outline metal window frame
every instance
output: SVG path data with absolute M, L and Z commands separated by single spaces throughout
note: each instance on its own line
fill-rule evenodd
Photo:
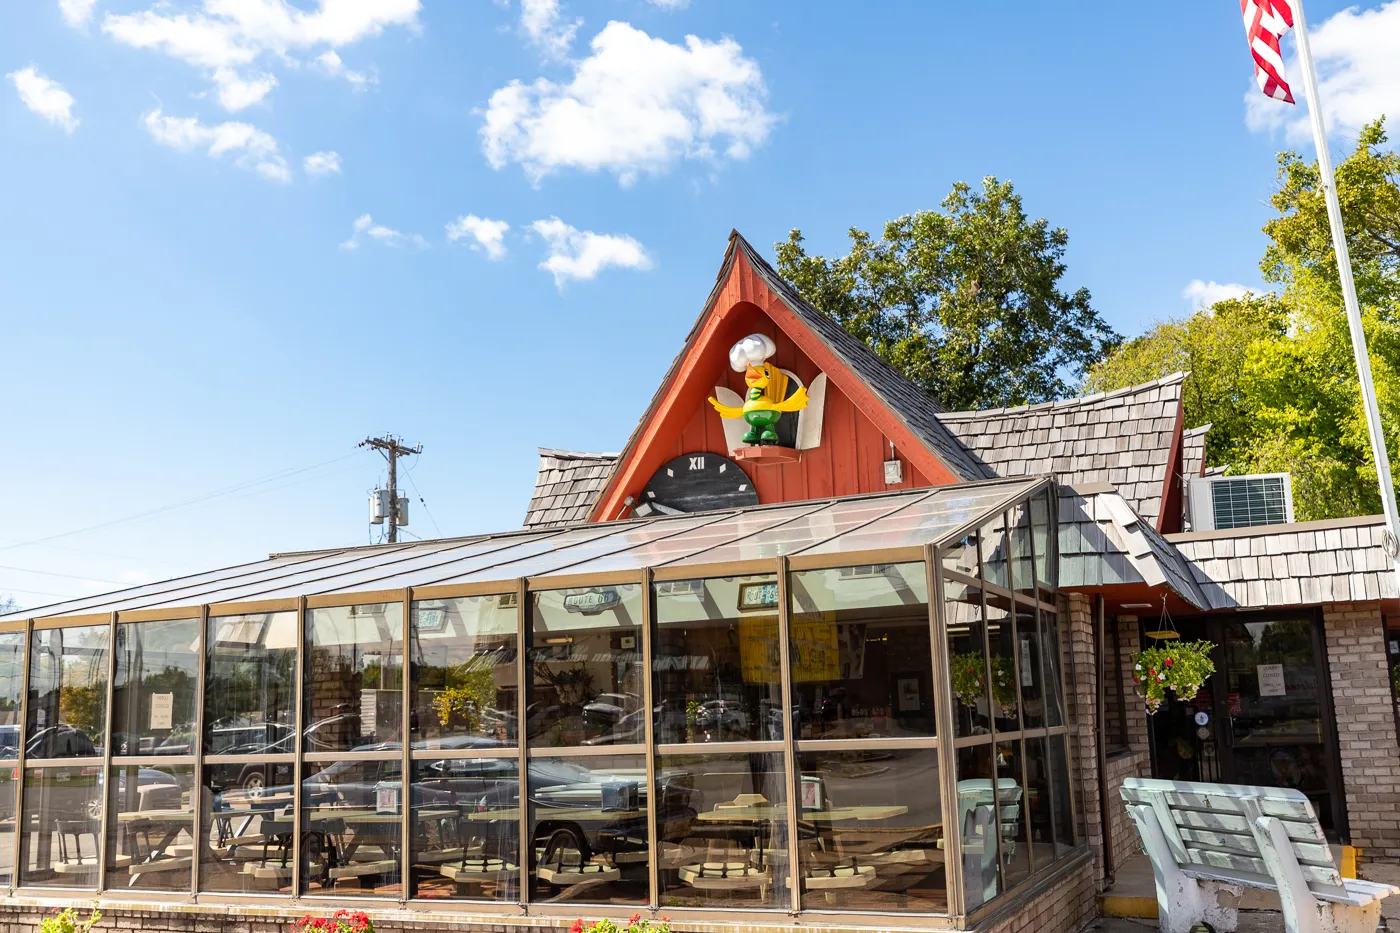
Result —
M 176 763 L 194 766 L 197 781 L 192 806 L 196 836 L 202 835 L 204 771 L 207 765 L 251 762 L 292 765 L 294 790 L 291 893 L 200 892 L 198 838 L 188 900 L 212 904 L 275 904 L 324 903 L 326 894 L 305 894 L 301 829 L 305 820 L 302 786 L 310 766 L 326 761 L 353 760 L 397 761 L 402 772 L 401 881 L 398 897 L 356 896 L 355 903 L 421 911 L 511 916 L 574 917 L 583 904 L 531 905 L 529 764 L 532 757 L 605 758 L 639 755 L 645 762 L 650 796 L 654 796 L 659 755 L 698 752 L 696 745 L 657 745 L 654 716 L 644 717 L 644 742 L 617 746 L 531 749 L 524 717 L 532 687 L 526 658 L 532 627 L 532 595 L 545 590 L 595 585 L 638 584 L 642 595 L 643 701 L 649 711 L 656 707 L 655 659 L 657 630 L 654 583 L 680 579 L 777 575 L 779 637 L 790 648 L 791 573 L 874 563 L 923 563 L 928 595 L 935 735 L 903 739 L 802 739 L 792 725 L 792 661 L 788 649 L 778 652 L 785 727 L 782 741 L 708 743 L 703 752 L 782 754 L 790 798 L 787 817 L 790 915 L 820 917 L 823 922 L 869 923 L 874 917 L 898 917 L 903 924 L 935 928 L 963 922 L 960 826 L 956 825 L 956 753 L 962 747 L 1068 734 L 1068 725 L 997 733 L 954 740 L 951 735 L 953 703 L 949 685 L 944 577 L 960 579 L 959 573 L 943 570 L 940 545 L 1000 518 L 1008 556 L 1010 541 L 1009 511 L 1036 496 L 1046 496 L 1051 550 L 1057 529 L 1050 477 L 981 511 L 977 517 L 923 545 L 716 563 L 679 558 L 657 567 L 595 574 L 568 574 L 568 566 L 535 577 L 311 595 L 23 620 L 7 624 L 25 635 L 21 723 L 28 724 L 30 667 L 35 630 L 108 625 L 107 738 L 101 759 L 28 760 L 21 741 L 11 891 L 20 888 L 25 769 L 100 764 L 105 778 L 134 756 L 113 756 L 110 744 L 117 623 L 200 618 L 199 694 L 193 755 L 178 757 L 139 756 L 131 764 Z M 854 750 L 932 750 L 939 757 L 948 898 L 946 914 L 902 911 L 841 912 L 804 907 L 797 830 L 800 755 Z M 517 599 L 517 736 L 513 749 L 415 749 L 411 740 L 413 669 L 411 642 L 414 603 L 423 600 L 514 593 Z M 412 874 L 412 789 L 414 764 L 427 759 L 514 758 L 519 772 L 519 836 L 521 868 L 518 903 L 457 898 L 416 899 Z M 304 738 L 309 698 L 311 610 L 377 603 L 402 605 L 402 748 L 387 752 L 308 752 Z M 208 755 L 204 733 L 210 618 L 291 611 L 297 616 L 293 751 L 273 756 Z M 983 612 L 984 661 L 991 666 L 984 612 L 990 596 L 1036 613 L 1037 629 L 1045 612 L 1058 612 L 1056 588 L 1037 586 L 1034 595 L 1015 593 L 1015 571 L 1008 557 L 1006 587 L 983 581 L 979 540 L 977 585 Z M 694 920 L 734 921 L 753 910 L 676 907 L 670 912 Z M 1033 858 L 1031 876 L 1013 890 L 1026 890 L 1062 862 Z M 648 875 L 648 909 L 655 915 L 660 905 L 659 868 L 653 859 Z M 648 844 L 654 852 L 659 844 L 659 809 L 654 800 L 648 810 Z M 113 816 L 104 791 L 100 847 L 105 847 Z M 100 892 L 105 893 L 107 852 L 99 853 Z M 1061 698 L 1067 672 L 1061 659 Z M 1031 534 L 1031 568 L 1037 558 Z M 998 852 L 998 872 L 1004 870 L 1004 857 Z

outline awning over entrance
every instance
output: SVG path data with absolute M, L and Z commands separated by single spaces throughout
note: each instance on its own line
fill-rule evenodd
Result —
M 1035 477 L 965 484 L 899 493 L 814 501 L 777 506 L 392 545 L 274 555 L 266 560 L 24 611 L 10 618 L 43 618 L 262 601 L 497 582 L 528 578 L 579 577 L 655 570 L 696 569 L 789 556 L 795 560 L 808 557 L 828 563 L 833 555 L 869 555 L 872 560 L 922 559 L 921 550 L 980 523 L 1051 478 Z

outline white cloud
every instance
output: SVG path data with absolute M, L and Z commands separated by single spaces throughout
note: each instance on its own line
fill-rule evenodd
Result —
M 564 21 L 560 0 L 520 0 L 521 7 L 520 26 L 527 39 L 540 50 L 547 59 L 562 61 L 567 59 L 575 36 L 583 20 Z
M 1220 301 L 1241 297 L 1251 290 L 1245 286 L 1237 283 L 1221 283 L 1196 279 L 1191 281 L 1183 291 L 1183 297 L 1191 302 L 1193 310 L 1211 306 Z
M 729 39 L 711 42 L 687 35 L 684 45 L 672 44 L 621 22 L 611 22 L 592 40 L 592 55 L 576 64 L 573 79 L 564 85 L 541 78 L 529 86 L 516 81 L 496 91 L 490 98 L 481 132 L 483 151 L 494 168 L 517 162 L 536 185 L 549 173 L 568 168 L 615 173 L 623 185 L 630 185 L 640 173 L 662 173 L 680 159 L 742 159 L 765 141 L 776 118 L 765 109 L 766 90 L 758 63 L 743 56 L 741 46 Z
M 350 250 L 357 249 L 361 242 L 367 241 L 393 247 L 411 245 L 421 249 L 429 247 L 427 241 L 419 234 L 406 234 L 374 222 L 371 215 L 367 213 L 358 217 L 353 224 L 351 237 L 340 244 L 342 249 Z
M 75 29 L 83 27 L 91 16 L 97 0 L 57 0 L 60 12 L 67 24 Z
M 351 84 L 355 90 L 365 90 L 369 85 L 379 83 L 376 75 L 353 70 L 347 69 L 339 55 L 333 50 L 327 50 L 317 57 L 313 63 L 317 69 L 330 76 L 342 78 Z
M 166 2 L 158 2 L 149 9 L 129 14 L 107 14 L 101 29 L 119 43 L 157 51 L 204 71 L 215 85 L 222 106 L 235 111 L 262 100 L 276 84 L 276 77 L 255 67 L 261 61 L 296 65 L 294 54 L 322 48 L 330 51 L 380 34 L 389 26 L 416 27 L 421 0 L 317 0 L 314 9 L 303 10 L 284 0 L 204 0 L 197 12 L 179 11 Z M 345 72 L 337 55 L 334 61 L 347 80 L 371 80 L 359 72 Z M 328 65 L 323 54 L 317 61 L 323 69 Z
M 205 149 L 209 157 L 217 159 L 227 154 L 234 155 L 234 164 L 243 169 L 254 171 L 268 179 L 285 183 L 291 181 L 291 173 L 275 139 L 267 133 L 249 124 L 231 121 L 212 125 L 203 124 L 195 117 L 168 117 L 158 108 L 143 116 L 143 124 L 157 143 L 182 151 Z
M 303 162 L 304 171 L 310 175 L 340 174 L 341 170 L 341 157 L 336 151 L 322 151 L 306 156 Z
M 631 236 L 599 234 L 591 231 L 580 231 L 556 217 L 532 223 L 530 229 L 544 239 L 549 255 L 538 267 L 551 273 L 557 286 L 561 289 L 570 280 L 584 281 L 593 279 L 603 270 L 610 267 L 643 270 L 651 268 L 652 262 L 640 242 Z
M 1308 32 L 1319 78 L 1319 92 L 1330 133 L 1354 137 L 1359 128 L 1385 114 L 1395 116 L 1400 110 L 1400 53 L 1400 0 L 1391 0 L 1373 9 L 1346 8 Z M 1284 69 L 1300 105 L 1294 106 L 1264 98 L 1250 76 L 1251 93 L 1246 94 L 1246 124 L 1252 131 L 1283 131 L 1288 142 L 1296 144 L 1311 140 L 1310 117 L 1303 102 L 1302 71 L 1295 54 L 1287 59 Z M 1242 51 L 1242 61 L 1249 61 Z
M 20 99 L 28 109 L 71 134 L 80 123 L 71 113 L 75 100 L 59 83 L 40 74 L 35 67 L 30 66 L 6 75 L 16 88 Z
M 505 257 L 507 251 L 504 244 L 504 236 L 511 226 L 505 221 L 479 217 L 473 213 L 459 217 L 447 225 L 447 236 L 450 241 L 469 240 L 468 244 L 472 249 L 483 252 L 492 260 L 499 260 Z

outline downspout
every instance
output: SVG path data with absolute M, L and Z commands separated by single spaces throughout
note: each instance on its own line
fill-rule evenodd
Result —
M 1104 740 L 1104 726 L 1106 718 L 1106 685 L 1104 679 L 1105 601 L 1101 594 L 1095 597 L 1095 616 L 1094 637 L 1096 672 L 1096 731 L 1097 769 L 1100 812 L 1103 842 L 1102 851 L 1105 887 L 1111 886 L 1114 878 L 1114 872 L 1109 801 L 1106 770 L 1107 761 Z

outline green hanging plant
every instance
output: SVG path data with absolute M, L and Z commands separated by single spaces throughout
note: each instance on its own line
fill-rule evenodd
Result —
M 1196 696 L 1204 682 L 1216 670 L 1210 656 L 1215 647 L 1211 642 L 1202 640 L 1193 642 L 1171 642 L 1145 649 L 1133 655 L 1133 680 L 1144 701 L 1149 716 L 1155 714 L 1165 700 L 1167 689 L 1172 690 L 1180 700 L 1187 701 Z
M 976 652 L 953 655 L 950 663 L 953 689 L 958 700 L 965 705 L 974 706 L 978 700 L 986 695 L 986 668 L 981 654 Z M 992 696 L 1004 716 L 1015 716 L 1017 709 L 1017 699 L 1014 662 L 1008 657 L 994 656 L 991 663 L 993 679 Z

